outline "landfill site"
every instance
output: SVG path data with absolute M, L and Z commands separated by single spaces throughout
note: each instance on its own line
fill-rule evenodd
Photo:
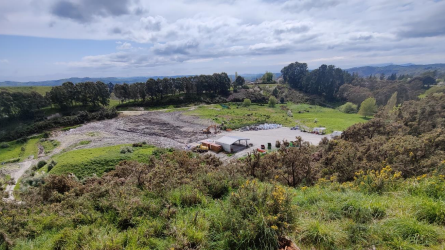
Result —
M 283 127 L 278 124 L 263 124 L 245 127 L 235 131 L 221 131 L 218 126 L 211 121 L 185 115 L 181 112 L 146 111 L 136 112 L 122 112 L 119 117 L 114 119 L 94 122 L 66 131 L 60 131 L 54 135 L 56 140 L 60 141 L 63 148 L 91 148 L 130 143 L 145 142 L 158 147 L 183 149 L 196 151 L 200 153 L 212 152 L 221 157 L 241 157 L 254 150 L 264 151 L 276 149 L 275 144 L 277 140 L 281 142 L 285 140 L 290 142 L 295 141 L 298 136 L 314 145 L 318 144 L 325 135 L 320 135 L 313 133 L 306 133 L 294 128 Z M 87 140 L 92 142 L 83 146 L 80 142 Z M 217 142 L 222 139 L 224 143 Z

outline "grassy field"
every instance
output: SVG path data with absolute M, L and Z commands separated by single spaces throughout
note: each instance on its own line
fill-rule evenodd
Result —
M 108 171 L 114 169 L 119 162 L 125 160 L 136 160 L 140 162 L 148 162 L 148 157 L 154 149 L 154 146 L 131 147 L 131 144 L 126 144 L 124 145 L 118 145 L 106 147 L 86 149 L 81 149 L 62 153 L 55 156 L 51 159 L 57 163 L 55 167 L 49 171 L 52 174 L 59 174 L 74 173 L 77 177 L 82 178 L 95 174 L 99 176 Z M 123 147 L 131 148 L 134 152 L 122 153 L 120 152 Z M 88 142 L 86 141 L 80 144 L 85 146 Z
M 49 153 L 56 148 L 59 144 L 59 142 L 54 140 L 50 141 L 46 140 L 41 142 L 42 136 L 36 136 L 31 138 L 25 142 L 16 141 L 6 142 L 9 146 L 6 148 L 0 148 L 0 162 L 8 162 L 14 160 L 14 162 L 18 161 L 22 161 L 26 159 L 31 156 L 34 156 L 34 158 L 38 158 L 38 144 L 42 145 L 45 150 L 45 153 Z
M 278 123 L 287 126 L 304 125 L 312 128 L 322 126 L 326 127 L 328 133 L 337 130 L 341 131 L 354 124 L 369 120 L 357 114 L 349 114 L 343 113 L 335 109 L 320 107 L 320 106 L 304 104 L 295 104 L 289 103 L 285 105 L 277 105 L 273 108 L 267 106 L 253 105 L 249 107 L 244 107 L 238 104 L 231 103 L 226 105 L 231 109 L 225 109 L 220 105 L 212 105 L 200 106 L 194 110 L 186 111 L 186 114 L 214 120 L 218 124 L 224 123 L 227 128 L 236 129 L 248 125 L 263 123 Z M 292 112 L 293 116 L 289 117 L 286 109 L 282 109 L 281 106 L 284 106 Z
M 46 92 L 50 92 L 50 91 L 52 87 L 50 86 L 30 86 L 28 87 L 0 87 L 0 91 L 5 90 L 6 90 L 10 92 L 20 92 L 29 93 L 33 91 L 34 91 L 44 96 L 45 96 Z
M 26 142 L 20 142 L 16 141 L 8 142 L 9 147 L 5 148 L 0 148 L 0 162 L 5 162 L 10 161 L 14 159 L 20 159 L 20 161 L 25 159 L 32 155 L 36 158 L 38 153 L 38 149 L 37 145 L 40 139 L 40 137 L 35 137 L 30 139 Z

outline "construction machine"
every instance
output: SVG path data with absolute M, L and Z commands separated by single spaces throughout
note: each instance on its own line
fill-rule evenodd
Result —
M 213 128 L 213 133 L 215 134 L 219 133 L 219 131 L 217 125 L 210 125 L 210 126 L 203 130 L 203 134 L 212 134 L 212 131 L 211 131 Z
M 209 150 L 210 149 L 206 146 L 202 145 L 200 145 L 196 146 L 193 150 L 193 152 L 202 153 L 208 152 Z

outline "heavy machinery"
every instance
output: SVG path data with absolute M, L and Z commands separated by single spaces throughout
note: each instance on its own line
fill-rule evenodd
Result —
M 213 133 L 215 134 L 219 133 L 219 131 L 217 125 L 210 125 L 210 126 L 203 130 L 203 134 L 212 134 L 212 130 L 213 128 Z
M 209 151 L 209 148 L 207 146 L 201 145 L 196 146 L 195 149 L 194 147 L 192 151 L 195 152 L 200 153 L 204 153 Z

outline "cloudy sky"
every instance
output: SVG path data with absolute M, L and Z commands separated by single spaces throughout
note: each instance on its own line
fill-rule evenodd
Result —
M 12 1 L 0 1 L 0 81 L 9 80 L 23 81 L 56 79 L 68 77 L 139 76 L 193 74 L 207 74 L 217 72 L 259 73 L 266 71 L 279 72 L 283 66 L 295 61 L 307 62 L 310 68 L 315 68 L 322 64 L 333 64 L 343 68 L 384 63 L 414 63 L 423 64 L 445 62 L 445 0 L 168 0 L 156 1 L 134 0 L 16 0 Z

